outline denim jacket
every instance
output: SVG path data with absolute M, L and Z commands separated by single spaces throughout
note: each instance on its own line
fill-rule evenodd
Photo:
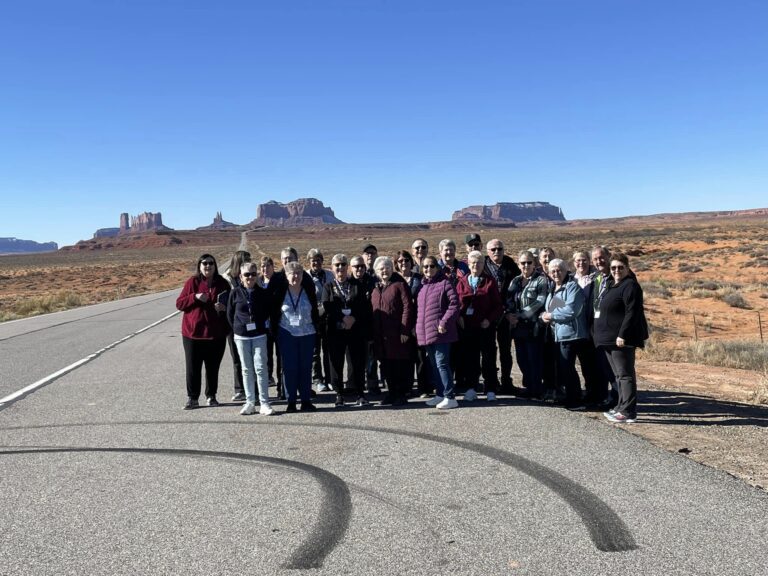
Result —
M 546 309 L 551 312 L 555 341 L 560 342 L 588 338 L 589 334 L 586 299 L 580 286 L 575 280 L 569 278 L 560 288 L 556 288 L 546 299 Z M 555 303 L 553 309 L 553 299 Z

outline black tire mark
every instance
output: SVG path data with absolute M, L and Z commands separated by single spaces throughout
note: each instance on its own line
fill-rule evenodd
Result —
M 251 463 L 263 463 L 295 469 L 310 475 L 319 483 L 324 496 L 322 500 L 317 520 L 308 537 L 297 549 L 283 565 L 284 568 L 302 570 L 322 567 L 325 558 L 343 538 L 349 525 L 352 511 L 352 503 L 348 486 L 341 478 L 324 469 L 304 463 L 280 458 L 240 453 L 182 449 L 89 447 L 45 448 L 0 450 L 1 455 L 52 453 L 73 453 L 86 452 L 156 454 L 172 456 L 183 456 L 231 459 Z
M 0 428 L 4 430 L 63 427 L 111 426 L 118 425 L 167 425 L 190 424 L 217 425 L 221 424 L 252 425 L 291 426 L 377 432 L 415 438 L 456 447 L 480 454 L 517 470 L 546 486 L 566 502 L 579 517 L 587 529 L 593 543 L 598 550 L 605 552 L 623 552 L 637 549 L 638 547 L 629 529 L 617 514 L 601 499 L 586 488 L 567 477 L 543 465 L 516 454 L 477 443 L 438 436 L 426 433 L 399 430 L 386 428 L 327 423 L 282 422 L 274 420 L 267 422 L 249 420 L 248 422 L 224 420 L 212 420 L 210 421 L 131 421 L 89 424 L 81 423 L 54 425 L 24 426 Z

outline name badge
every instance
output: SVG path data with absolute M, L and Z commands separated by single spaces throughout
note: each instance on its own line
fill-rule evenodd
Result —
M 594 318 L 600 318 L 600 311 L 598 310 L 597 309 L 594 313 Z
M 290 326 L 298 327 L 301 323 L 301 316 L 297 314 L 293 314 L 288 316 Z
M 254 331 L 258 328 L 257 327 L 255 322 L 249 322 L 251 323 L 247 323 L 246 327 L 248 331 Z
M 348 316 L 351 315 L 351 309 L 349 308 L 344 308 L 343 307 L 342 312 L 344 316 Z
M 466 316 L 471 316 L 474 314 L 474 310 L 471 306 L 467 308 L 466 312 Z

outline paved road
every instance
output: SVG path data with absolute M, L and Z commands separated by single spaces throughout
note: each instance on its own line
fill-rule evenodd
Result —
M 405 409 L 333 410 L 330 396 L 320 398 L 321 411 L 313 414 L 240 417 L 236 406 L 184 411 L 183 357 L 179 333 L 180 317 L 175 316 L 129 339 L 0 410 L 0 574 L 264 574 L 306 572 L 314 574 L 522 574 L 767 575 L 768 496 L 731 477 L 656 448 L 614 426 L 558 409 L 508 400 L 492 407 L 481 401 L 444 414 L 414 402 Z M 0 326 L 0 343 L 3 393 L 22 387 L 160 319 L 172 312 L 174 294 L 122 302 L 114 311 L 105 306 Z M 228 361 L 222 367 L 222 398 L 228 398 L 233 383 Z M 24 363 L 40 364 L 25 377 Z

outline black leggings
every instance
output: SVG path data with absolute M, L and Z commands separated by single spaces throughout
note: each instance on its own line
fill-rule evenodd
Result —
M 202 368 L 205 364 L 206 379 L 205 396 L 208 398 L 216 396 L 218 388 L 218 372 L 224 353 L 226 345 L 226 338 L 221 338 L 209 340 L 193 339 L 183 336 L 183 345 L 185 353 L 186 367 L 186 385 L 188 399 L 198 399 L 201 391 Z

